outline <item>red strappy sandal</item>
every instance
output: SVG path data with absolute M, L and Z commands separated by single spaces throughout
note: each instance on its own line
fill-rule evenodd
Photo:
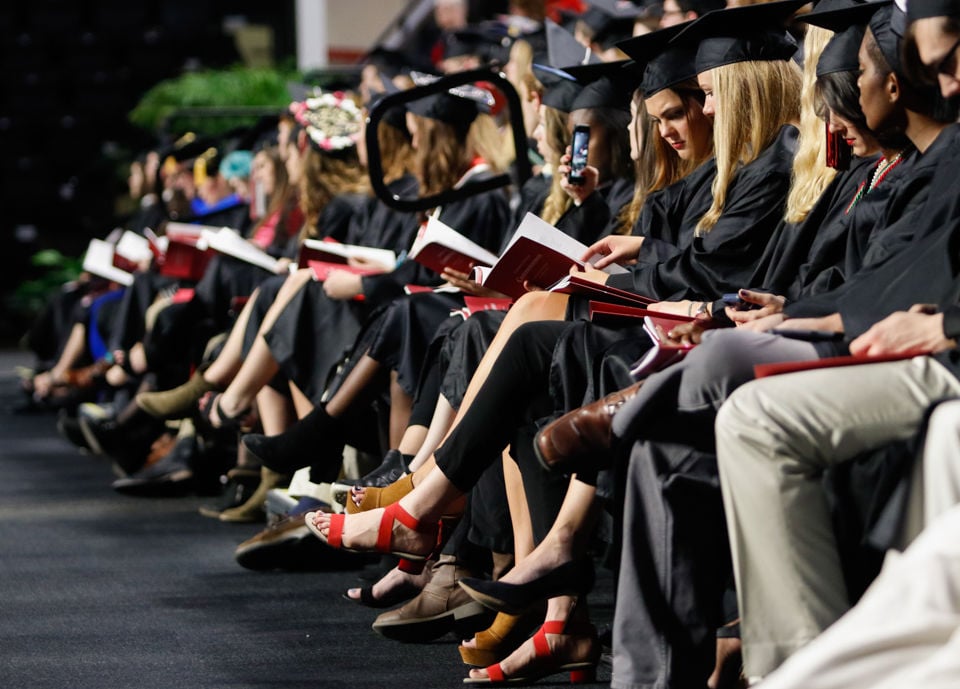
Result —
M 506 676 L 499 662 L 486 668 L 487 678 L 464 678 L 464 684 L 527 684 L 555 674 L 569 671 L 570 684 L 590 683 L 596 681 L 596 672 L 600 651 L 595 627 L 589 623 L 556 620 L 544 622 L 533 638 L 536 659 L 553 659 L 553 663 L 548 662 L 538 663 L 540 670 L 528 675 Z M 581 661 L 563 662 L 552 653 L 546 638 L 547 634 L 582 636 L 589 636 L 594 642 L 588 659 Z
M 305 514 L 306 526 L 322 541 L 334 548 L 357 553 L 371 550 L 376 552 L 395 555 L 401 559 L 398 567 L 405 572 L 416 574 L 420 572 L 428 558 L 434 553 L 435 547 L 426 553 L 415 553 L 395 551 L 392 548 L 392 528 L 395 521 L 418 533 L 428 534 L 434 537 L 434 545 L 440 542 L 440 523 L 423 523 L 411 515 L 396 502 L 385 508 L 379 525 L 377 539 L 374 548 L 363 550 L 343 546 L 342 537 L 346 514 L 331 514 L 328 532 L 325 536 L 314 523 L 313 512 Z

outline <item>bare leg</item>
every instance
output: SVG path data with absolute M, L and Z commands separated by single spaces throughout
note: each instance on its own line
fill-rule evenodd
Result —
M 257 395 L 257 406 L 265 435 L 273 435 L 281 433 L 296 420 L 296 415 L 291 401 L 283 395 L 269 386 L 264 386 Z
M 50 370 L 35 376 L 33 382 L 35 394 L 38 398 L 43 398 L 49 395 L 53 385 L 64 381 L 67 371 L 74 367 L 76 363 L 82 357 L 86 347 L 86 326 L 81 323 L 76 323 L 72 328 L 60 357 L 54 366 Z
M 232 381 L 242 365 L 242 347 L 245 333 L 254 306 L 259 296 L 259 289 L 255 289 L 239 314 L 220 353 L 203 374 L 204 379 L 218 387 L 225 387 Z
M 314 405 L 310 400 L 296 385 L 291 382 L 289 385 L 290 387 L 293 404 L 297 417 L 302 418 L 314 410 Z
M 413 404 L 413 398 L 402 389 L 397 381 L 397 372 L 392 370 L 390 386 L 390 408 L 389 437 L 390 447 L 398 447 L 411 416 Z
M 452 425 L 456 412 L 444 396 L 440 395 L 428 430 L 421 444 L 415 451 L 416 455 L 410 466 L 411 470 L 416 472 L 431 458 L 434 451 L 440 444 Z M 415 473 L 414 478 L 416 483 L 417 476 Z M 424 474 L 420 473 L 421 479 Z
M 396 448 L 404 455 L 414 455 L 419 448 L 424 444 L 429 428 L 421 426 L 408 426 Z
M 598 514 L 597 504 L 595 500 L 596 487 L 580 482 L 573 477 L 556 520 L 544 540 L 510 571 L 503 577 L 502 581 L 515 584 L 525 583 L 531 581 L 565 563 L 578 558 L 585 550 L 588 538 Z

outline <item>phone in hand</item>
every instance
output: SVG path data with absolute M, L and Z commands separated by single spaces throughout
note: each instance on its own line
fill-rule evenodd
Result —
M 582 173 L 588 162 L 588 153 L 590 134 L 590 129 L 589 125 L 577 125 L 574 129 L 571 149 L 572 149 L 570 168 L 568 176 L 568 182 L 573 185 L 579 185 L 583 184 L 584 180 Z

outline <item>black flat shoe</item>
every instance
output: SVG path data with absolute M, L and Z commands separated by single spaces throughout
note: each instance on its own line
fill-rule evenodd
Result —
M 391 607 L 407 601 L 418 595 L 422 591 L 421 587 L 412 584 L 408 584 L 397 588 L 382 597 L 377 597 L 373 595 L 373 586 L 368 586 L 360 588 L 360 599 L 350 597 L 347 591 L 342 592 L 342 597 L 346 600 L 375 609 L 381 609 Z
M 535 580 L 522 584 L 512 584 L 481 579 L 469 578 L 460 579 L 459 584 L 471 597 L 490 609 L 514 615 L 519 615 L 546 599 L 566 595 L 584 595 L 592 588 L 594 581 L 594 572 L 592 563 L 588 558 L 565 563 Z

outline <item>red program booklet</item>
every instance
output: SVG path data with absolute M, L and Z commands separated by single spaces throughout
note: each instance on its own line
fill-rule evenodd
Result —
M 433 217 L 430 217 L 427 222 L 421 229 L 409 252 L 409 258 L 418 262 L 439 274 L 447 267 L 462 273 L 470 274 L 473 267 L 479 265 L 491 265 L 497 261 L 497 256 Z
M 874 356 L 841 356 L 801 361 L 795 361 L 755 365 L 754 369 L 755 377 L 759 378 L 788 373 L 819 369 L 898 361 L 913 358 L 918 354 L 900 355 Z

